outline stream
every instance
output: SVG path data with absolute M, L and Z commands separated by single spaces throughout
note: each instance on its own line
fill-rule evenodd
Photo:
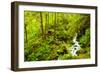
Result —
M 77 56 L 77 51 L 80 50 L 81 47 L 80 46 L 78 41 L 77 40 L 77 33 L 73 39 L 74 46 L 73 44 L 71 48 L 70 47 L 70 51 L 72 55 L 73 56 Z

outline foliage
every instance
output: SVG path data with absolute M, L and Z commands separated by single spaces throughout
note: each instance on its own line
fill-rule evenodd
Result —
M 75 59 L 79 59 L 90 58 L 90 15 L 88 14 L 69 13 L 53 12 L 38 12 L 28 11 L 24 11 L 24 47 L 25 61 L 35 61 L 52 60 L 60 60 Z M 73 44 L 73 42 L 72 41 L 76 33 L 78 34 L 77 38 L 77 42 L 78 40 L 81 47 L 82 48 L 78 51 L 77 52 L 78 55 L 76 56 L 72 56 L 70 52 L 70 48 Z

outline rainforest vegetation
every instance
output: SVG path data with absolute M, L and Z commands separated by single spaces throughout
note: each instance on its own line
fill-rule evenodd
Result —
M 24 11 L 24 60 L 27 61 L 41 61 L 58 60 L 62 60 L 77 59 L 81 59 L 90 58 L 90 14 L 85 14 L 73 13 L 55 12 L 41 12 L 27 11 L 28 10 Z M 80 48 L 76 53 L 78 55 L 74 56 L 73 56 L 70 50 L 73 45 L 74 45 L 73 40 L 73 38 L 76 36 L 76 41 L 77 41 Z M 77 34 L 77 37 L 76 35 Z

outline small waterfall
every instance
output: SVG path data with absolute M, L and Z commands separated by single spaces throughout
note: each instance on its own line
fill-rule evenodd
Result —
M 77 40 L 77 33 L 73 39 L 73 42 L 74 44 L 70 49 L 72 56 L 77 56 L 77 53 L 75 53 L 79 50 L 80 50 L 81 47 L 80 46 L 78 41 Z

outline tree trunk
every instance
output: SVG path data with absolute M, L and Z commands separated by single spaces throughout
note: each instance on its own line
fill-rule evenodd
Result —
M 26 34 L 25 38 L 25 42 L 27 43 L 27 26 L 26 23 L 24 28 L 25 30 L 25 36 Z
M 41 27 L 41 32 L 43 38 L 44 36 L 43 25 L 43 16 L 41 11 L 40 13 L 40 17 L 41 23 L 40 21 Z
M 55 17 L 54 28 L 54 39 L 56 39 L 56 26 L 57 22 L 56 24 L 57 17 L 56 19 L 57 14 L 55 12 Z
M 45 21 L 46 19 L 45 28 L 45 39 L 46 37 L 47 32 L 48 33 L 47 29 L 48 23 L 48 14 L 46 14 L 46 16 Z

